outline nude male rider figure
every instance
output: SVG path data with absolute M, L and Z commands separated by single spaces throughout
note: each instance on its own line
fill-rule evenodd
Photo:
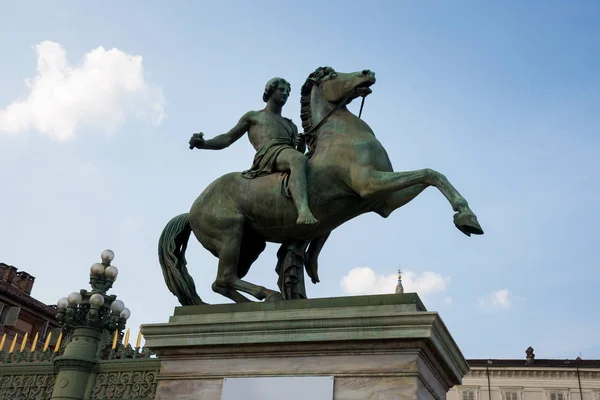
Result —
M 283 78 L 273 78 L 267 82 L 263 96 L 266 107 L 259 111 L 250 111 L 243 115 L 235 127 L 228 132 L 217 136 L 209 140 L 204 140 L 202 133 L 194 134 L 190 140 L 190 148 L 217 150 L 223 149 L 229 146 L 239 139 L 247 132 L 250 141 L 257 152 L 251 168 L 241 174 L 246 178 L 251 179 L 256 177 L 276 172 L 290 172 L 289 187 L 298 212 L 297 224 L 315 224 L 319 221 L 314 217 L 308 205 L 307 196 L 307 159 L 304 155 L 305 145 L 298 133 L 297 127 L 290 119 L 282 117 L 282 108 L 286 104 L 292 86 Z

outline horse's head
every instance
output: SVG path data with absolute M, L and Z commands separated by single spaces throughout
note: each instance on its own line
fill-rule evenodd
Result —
M 369 70 L 364 70 L 351 73 L 346 73 L 336 72 L 332 67 L 320 67 L 315 72 L 311 73 L 301 89 L 301 115 L 303 128 L 307 133 L 317 121 L 313 121 L 317 113 L 321 114 L 328 111 L 341 104 L 345 106 L 358 97 L 364 97 L 368 95 L 372 92 L 370 88 L 375 82 L 375 73 Z
M 350 73 L 340 73 L 333 71 L 322 81 L 321 85 L 322 95 L 325 101 L 335 104 L 337 104 L 347 98 L 346 104 L 359 96 L 364 97 L 368 95 L 372 92 L 370 88 L 375 82 L 375 73 L 369 70 L 362 70 L 362 71 Z

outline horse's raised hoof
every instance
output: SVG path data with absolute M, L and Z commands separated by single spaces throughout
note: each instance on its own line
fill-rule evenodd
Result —
M 314 260 L 311 257 L 310 259 L 306 261 L 305 266 L 306 271 L 309 277 L 310 277 L 313 284 L 319 283 L 320 281 L 318 274 L 318 261 Z
M 268 295 L 267 296 L 264 300 L 265 302 L 269 302 L 280 301 L 284 300 L 283 297 L 280 292 L 273 291 L 273 292 Z
M 471 236 L 471 234 L 480 235 L 484 233 L 474 213 L 467 211 L 465 212 L 459 212 L 454 215 L 454 223 L 457 228 L 467 236 Z

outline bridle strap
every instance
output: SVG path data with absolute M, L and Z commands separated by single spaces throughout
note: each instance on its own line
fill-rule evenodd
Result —
M 309 130 L 308 132 L 303 133 L 303 135 L 310 135 L 317 131 L 331 116 L 333 113 L 343 106 L 347 105 L 347 101 L 354 91 L 350 91 L 323 119 L 316 125 Z M 364 97 L 363 100 L 364 102 Z
M 304 137 L 308 136 L 312 136 L 331 116 L 335 112 L 341 107 L 346 105 L 349 98 L 355 91 L 350 91 L 321 121 L 307 132 L 298 135 Z M 362 97 L 362 100 L 359 114 L 359 118 L 360 118 L 366 97 Z M 311 150 L 307 155 L 308 158 L 310 158 L 312 154 Z

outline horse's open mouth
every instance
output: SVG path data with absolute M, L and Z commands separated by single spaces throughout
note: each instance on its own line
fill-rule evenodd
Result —
M 372 93 L 372 91 L 369 87 L 375 83 L 372 81 L 365 81 L 355 87 L 355 92 L 358 96 L 362 97 L 366 97 L 368 95 Z

